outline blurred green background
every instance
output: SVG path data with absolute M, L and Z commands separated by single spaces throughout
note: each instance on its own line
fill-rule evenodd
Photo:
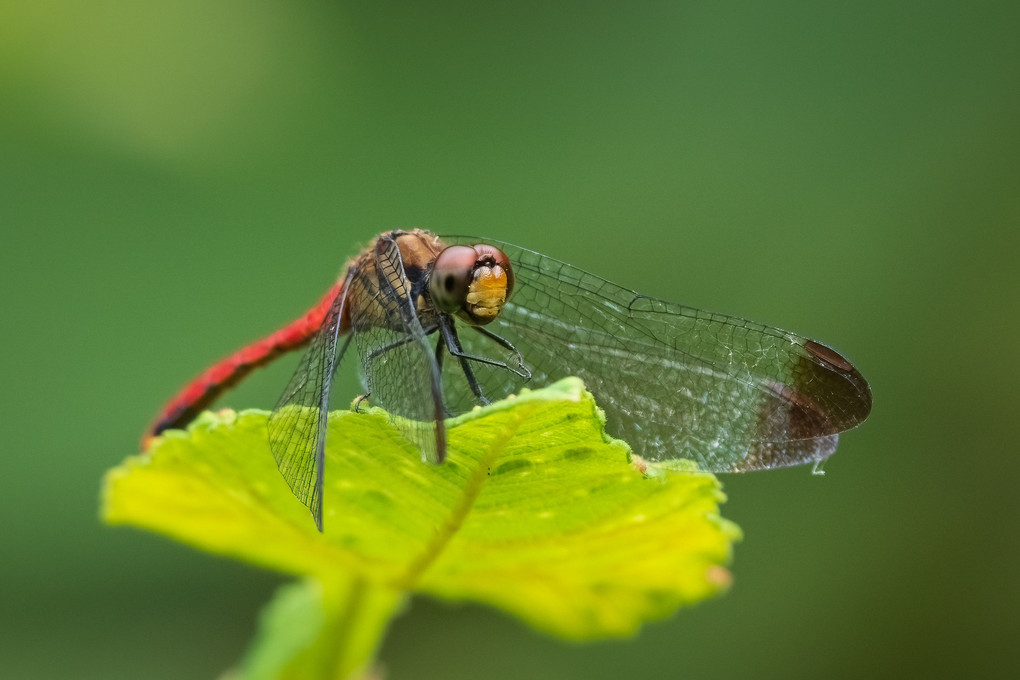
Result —
M 392 678 L 989 677 L 1016 672 L 1020 546 L 1017 542 L 1018 266 L 1020 262 L 1020 5 L 1014 2 L 514 3 L 147 2 L 39 0 L 0 6 L 0 198 L 4 348 L 0 675 L 7 678 L 212 678 L 233 664 L 246 646 L 257 612 L 282 579 L 133 530 L 103 528 L 96 519 L 102 472 L 137 450 L 137 438 L 163 401 L 208 363 L 289 321 L 317 298 L 359 246 L 383 229 L 412 226 L 500 238 L 548 253 L 646 293 L 768 322 L 829 342 L 850 356 L 874 385 L 875 410 L 868 424 L 846 436 L 822 479 L 801 469 L 723 478 L 730 499 L 723 509 L 747 534 L 735 551 L 733 591 L 621 642 L 570 646 L 548 639 L 493 611 L 417 600 L 393 628 L 381 656 Z M 295 364 L 292 357 L 259 374 L 222 402 L 235 407 L 271 406 Z

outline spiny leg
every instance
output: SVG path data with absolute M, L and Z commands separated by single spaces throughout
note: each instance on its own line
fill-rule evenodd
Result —
M 353 407 L 353 411 L 360 414 L 360 408 L 361 404 L 369 399 L 371 395 L 369 394 L 363 394 L 358 396 L 355 402 Z
M 415 336 L 408 335 L 400 339 L 378 348 L 369 353 L 368 358 L 370 360 L 374 359 L 392 350 L 415 341 Z M 433 326 L 423 329 L 426 335 L 433 333 L 437 330 L 438 326 Z
M 504 364 L 504 367 L 527 380 L 531 379 L 531 373 L 525 364 L 521 354 L 514 345 L 504 338 L 480 326 L 471 326 L 471 329 L 501 346 L 515 355 L 522 370 L 518 371 Z
M 468 354 L 463 351 L 452 324 L 440 321 L 440 328 L 441 331 L 447 339 L 447 345 L 449 350 L 452 355 L 457 357 L 462 361 L 472 361 L 505 369 L 525 379 L 530 378 L 530 371 L 522 366 L 523 370 L 511 366 L 504 362 L 475 355 Z
M 445 340 L 441 335 L 437 340 L 435 351 L 435 355 L 436 361 L 440 374 L 442 373 L 443 359 L 443 350 L 445 347 Z M 443 406 L 444 416 L 448 418 L 453 417 L 455 414 L 446 404 L 444 399 Z
M 437 345 L 437 360 L 441 355 L 441 349 L 445 340 L 446 348 L 453 356 L 457 357 L 472 392 L 481 405 L 487 405 L 491 402 L 484 395 L 468 363 L 469 360 L 476 360 L 486 363 L 492 363 L 487 360 L 470 356 L 464 353 L 454 326 L 441 317 L 439 325 L 443 336 Z

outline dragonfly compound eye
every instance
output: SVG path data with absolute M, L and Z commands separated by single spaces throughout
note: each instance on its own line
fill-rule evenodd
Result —
M 471 284 L 474 267 L 478 258 L 478 253 L 472 248 L 465 246 L 452 246 L 443 250 L 436 258 L 429 280 L 429 290 L 433 303 L 441 310 L 448 313 L 456 313 L 463 308 Z

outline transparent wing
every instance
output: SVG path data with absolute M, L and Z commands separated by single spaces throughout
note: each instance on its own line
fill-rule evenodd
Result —
M 836 448 L 838 433 L 862 423 L 871 409 L 871 392 L 864 378 L 846 359 L 824 345 L 793 334 L 739 318 L 716 314 L 643 296 L 551 258 L 505 243 L 468 237 L 446 237 L 447 243 L 491 243 L 504 251 L 511 260 L 516 280 L 513 294 L 497 320 L 485 327 L 518 350 L 533 377 L 529 383 L 509 370 L 474 364 L 476 377 L 491 400 L 529 386 L 540 386 L 569 375 L 581 376 L 606 412 L 608 433 L 626 440 L 638 454 L 650 460 L 691 459 L 706 471 L 731 472 L 787 466 L 826 459 Z M 514 352 L 462 324 L 460 336 L 466 352 L 512 361 Z M 444 365 L 444 385 L 446 401 L 463 409 L 472 401 L 464 380 Z
M 341 321 L 348 298 L 350 279 L 349 274 L 346 283 L 334 301 L 320 329 L 307 348 L 297 368 L 268 421 L 269 443 L 279 470 L 295 495 L 311 512 L 319 531 L 323 530 L 322 503 L 324 472 L 324 450 L 330 391 L 334 375 L 347 345 L 337 352 Z
M 400 252 L 394 240 L 381 237 L 377 242 L 374 254 L 374 267 L 364 267 L 354 275 L 352 293 L 358 302 L 351 306 L 351 322 L 355 341 L 362 360 L 362 379 L 373 403 L 386 409 L 401 432 L 419 448 L 425 461 L 441 463 L 445 455 L 444 411 L 441 396 L 439 372 L 435 357 L 435 336 L 430 337 L 419 321 L 414 304 L 422 281 L 409 281 L 400 258 Z

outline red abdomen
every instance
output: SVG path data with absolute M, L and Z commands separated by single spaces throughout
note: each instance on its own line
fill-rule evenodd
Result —
M 146 433 L 146 437 L 157 435 L 165 430 L 183 427 L 211 404 L 222 393 L 237 383 L 255 368 L 265 365 L 283 353 L 302 347 L 312 338 L 319 329 L 334 300 L 342 292 L 343 282 L 341 278 L 313 308 L 300 318 L 269 336 L 243 348 L 215 364 L 189 383 L 165 406 L 160 415 Z M 341 333 L 345 332 L 350 322 L 344 318 L 341 322 Z

